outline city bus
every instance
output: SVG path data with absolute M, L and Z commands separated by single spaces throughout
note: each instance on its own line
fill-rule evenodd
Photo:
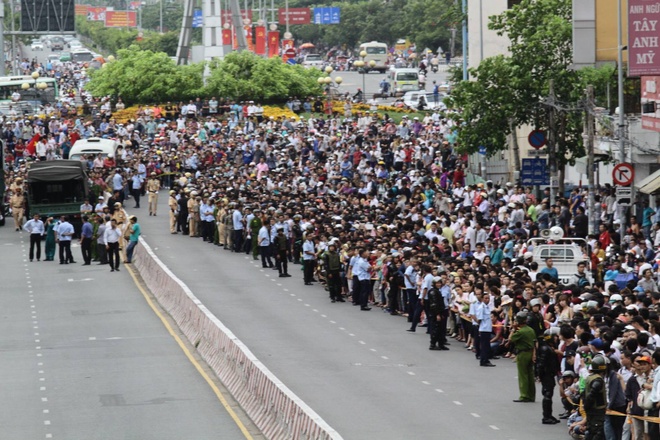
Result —
M 370 42 L 360 44 L 359 52 L 365 51 L 367 55 L 364 59 L 366 71 L 375 70 L 385 73 L 387 70 L 388 52 L 388 48 L 387 44 L 374 41 Z M 376 62 L 373 68 L 369 67 L 370 61 Z
M 37 103 L 42 104 L 49 103 L 53 104 L 59 96 L 59 91 L 57 79 L 49 77 L 40 77 L 36 80 L 29 76 L 18 76 L 0 77 L 0 103 L 9 102 L 13 101 L 12 97 L 16 91 L 20 96 L 19 101 Z M 27 84 L 27 88 L 24 88 L 24 84 Z

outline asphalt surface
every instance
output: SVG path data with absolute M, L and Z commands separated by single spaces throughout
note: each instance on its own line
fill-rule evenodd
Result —
M 149 306 L 124 267 L 120 273 L 111 273 L 106 265 L 83 267 L 79 246 L 72 249 L 77 264 L 61 265 L 56 262 L 28 262 L 29 236 L 25 233 L 14 232 L 13 221 L 9 220 L 7 225 L 0 229 L 0 257 L 2 261 L 2 287 L 0 295 L 0 386 L 1 392 L 0 439 L 30 439 L 57 438 L 70 440 L 163 439 L 246 439 L 236 423 Z
M 280 279 L 275 271 L 261 268 L 261 263 L 243 254 L 235 254 L 192 237 L 169 234 L 167 211 L 167 192 L 162 190 L 159 202 L 160 215 L 149 218 L 146 206 L 135 210 L 131 201 L 124 203 L 130 214 L 137 214 L 146 240 L 166 265 L 190 287 L 196 296 L 247 345 L 266 366 L 346 439 L 411 439 L 466 438 L 555 440 L 566 436 L 565 424 L 550 426 L 541 424 L 540 386 L 537 392 L 537 403 L 523 404 L 511 402 L 518 397 L 516 365 L 508 360 L 496 360 L 497 368 L 480 368 L 472 353 L 466 351 L 462 344 L 454 341 L 449 352 L 428 351 L 428 336 L 421 327 L 414 335 L 405 331 L 409 326 L 404 317 L 393 317 L 376 307 L 365 313 L 348 303 L 330 303 L 327 293 L 319 286 L 303 286 L 301 266 L 289 265 L 293 278 Z M 559 398 L 555 397 L 555 414 L 561 412 Z

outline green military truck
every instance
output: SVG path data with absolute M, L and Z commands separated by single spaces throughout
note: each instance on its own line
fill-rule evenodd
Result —
M 81 222 L 80 206 L 89 195 L 88 179 L 84 164 L 78 160 L 54 160 L 33 163 L 29 166 L 27 177 L 27 191 L 28 209 L 27 218 L 31 217 L 36 213 L 56 217 L 63 215 L 68 215 L 71 222 L 78 232 Z

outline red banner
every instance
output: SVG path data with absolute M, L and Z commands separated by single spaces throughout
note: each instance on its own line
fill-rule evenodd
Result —
M 309 8 L 288 8 L 288 22 L 290 25 L 309 24 L 311 23 L 311 13 Z M 285 8 L 278 8 L 278 20 L 280 25 L 283 25 L 287 23 L 287 16 Z
M 87 8 L 87 20 L 90 21 L 105 21 L 106 9 L 105 7 L 91 7 L 91 6 Z
M 268 57 L 274 57 L 279 55 L 279 31 L 269 31 L 267 35 L 268 35 Z
M 258 55 L 266 55 L 266 30 L 265 26 L 256 26 L 255 29 L 255 53 Z
M 78 16 L 86 16 L 88 12 L 88 7 L 89 9 L 90 5 L 76 4 L 75 7 L 75 15 Z
M 232 34 L 231 29 L 222 29 L 222 45 L 224 46 L 228 46 L 232 45 Z
M 660 21 L 660 4 L 655 0 L 628 0 L 628 53 L 629 57 L 628 68 L 628 76 L 656 75 L 660 75 L 660 41 L 656 24 Z
M 286 39 L 282 40 L 282 48 L 285 50 L 290 48 L 294 48 L 294 40 L 289 39 Z
M 229 23 L 233 25 L 232 20 L 232 15 L 230 10 L 224 10 L 222 11 L 221 20 L 221 24 L 224 25 L 224 23 Z M 241 10 L 241 19 L 249 18 L 251 22 L 252 20 L 253 15 L 252 10 L 244 11 L 246 10 Z
M 105 16 L 105 27 L 113 27 L 117 28 L 126 27 L 137 27 L 137 16 L 136 12 L 128 11 L 106 11 Z
M 243 31 L 247 42 L 247 47 L 250 52 L 255 52 L 255 47 L 254 43 L 252 26 L 251 25 L 247 25 L 243 27 Z

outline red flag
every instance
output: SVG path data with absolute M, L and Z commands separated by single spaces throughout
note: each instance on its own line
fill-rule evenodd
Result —
M 34 156 L 36 152 L 36 144 L 40 139 L 41 138 L 40 134 L 35 134 L 31 139 L 27 145 L 25 150 L 27 151 L 30 156 Z
M 255 53 L 258 55 L 266 55 L 266 30 L 265 26 L 256 26 L 255 29 Z
M 268 31 L 268 57 L 273 57 L 279 55 L 279 31 Z
M 231 46 L 232 44 L 232 34 L 231 29 L 222 29 L 222 45 L 225 46 Z

